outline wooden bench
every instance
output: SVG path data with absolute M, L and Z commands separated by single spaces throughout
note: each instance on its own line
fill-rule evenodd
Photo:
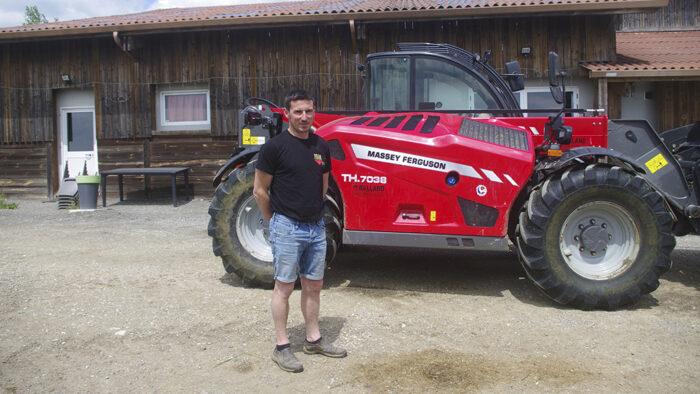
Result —
M 188 177 L 189 167 L 147 167 L 145 168 L 120 168 L 101 172 L 101 183 L 103 206 L 106 206 L 106 180 L 109 175 L 118 175 L 120 201 L 123 201 L 123 175 L 139 175 L 150 176 L 167 175 L 171 177 L 172 195 L 173 206 L 177 206 L 176 181 L 176 176 L 181 173 L 184 175 L 185 189 L 188 202 L 190 198 L 190 193 Z

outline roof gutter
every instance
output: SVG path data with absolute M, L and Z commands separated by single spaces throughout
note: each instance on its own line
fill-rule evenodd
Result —
M 663 79 L 665 80 L 677 78 L 685 80 L 690 79 L 700 79 L 700 69 L 662 69 L 640 70 L 589 70 L 589 78 L 593 79 L 602 78 L 606 78 L 615 80 L 620 79 L 632 78 L 637 79 L 659 80 Z

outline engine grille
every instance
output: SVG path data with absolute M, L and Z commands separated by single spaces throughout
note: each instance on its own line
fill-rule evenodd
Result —
M 507 147 L 524 151 L 529 151 L 529 147 L 526 133 L 527 132 L 471 120 L 465 118 L 462 123 L 459 132 L 460 135 L 500 145 Z

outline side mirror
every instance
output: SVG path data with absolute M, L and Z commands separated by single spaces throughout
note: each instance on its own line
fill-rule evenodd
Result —
M 506 62 L 505 67 L 506 75 L 511 91 L 516 92 L 524 89 L 524 80 L 522 72 L 518 62 L 516 61 Z
M 559 59 L 558 55 L 554 52 L 549 52 L 548 60 L 549 76 L 550 91 L 554 100 L 559 104 L 562 104 L 564 101 L 564 95 L 562 90 L 559 86 L 557 79 L 559 75 Z
M 549 82 L 550 86 L 554 87 L 558 86 L 557 77 L 559 73 L 559 59 L 558 55 L 554 52 L 550 51 L 548 58 L 549 78 Z

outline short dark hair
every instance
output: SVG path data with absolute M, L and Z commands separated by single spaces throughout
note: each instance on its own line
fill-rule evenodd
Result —
M 314 102 L 314 98 L 308 91 L 301 89 L 292 90 L 284 99 L 284 106 L 287 110 L 291 110 L 291 102 L 298 100 L 309 100 Z

